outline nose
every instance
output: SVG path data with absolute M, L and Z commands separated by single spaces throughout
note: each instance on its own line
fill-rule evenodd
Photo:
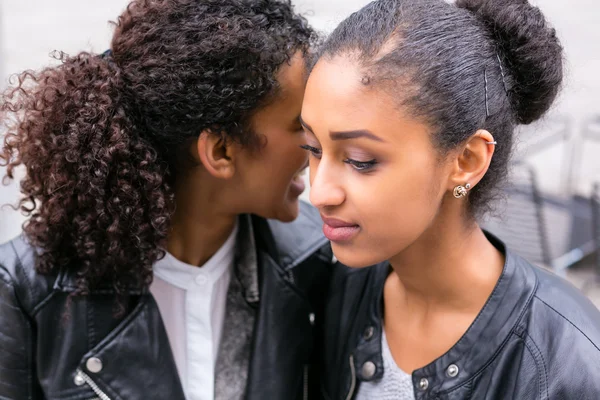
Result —
M 316 207 L 320 209 L 328 207 L 337 206 L 341 205 L 345 199 L 345 192 L 343 189 L 341 182 L 340 177 L 335 176 L 335 171 L 324 159 L 315 166 L 311 165 L 310 170 L 310 177 L 311 185 L 309 198 L 312 204 Z

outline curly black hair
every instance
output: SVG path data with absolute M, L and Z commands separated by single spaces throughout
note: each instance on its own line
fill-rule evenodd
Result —
M 340 24 L 320 49 L 321 57 L 334 57 L 340 54 L 354 54 L 369 77 L 367 81 L 375 85 L 379 84 L 398 102 L 433 128 L 433 141 L 442 155 L 462 144 L 480 128 L 492 132 L 497 143 L 490 167 L 483 179 L 469 193 L 470 216 L 478 216 L 493 209 L 493 200 L 497 195 L 499 186 L 505 179 L 512 150 L 514 128 L 519 124 L 528 124 L 540 118 L 550 107 L 557 95 L 563 79 L 563 50 L 554 30 L 547 22 L 540 9 L 529 4 L 527 0 L 457 0 L 454 4 L 441 0 L 376 0 L 352 15 Z
M 7 179 L 13 179 L 17 167 L 24 166 L 27 173 L 21 184 L 23 197 L 18 206 L 31 217 L 23 226 L 26 237 L 39 251 L 37 270 L 41 273 L 53 273 L 63 268 L 77 275 L 78 294 L 84 295 L 101 282 L 112 284 L 118 294 L 131 287 L 142 288 L 152 281 L 152 265 L 162 254 L 174 207 L 173 184 L 185 144 L 205 130 L 249 146 L 257 143 L 258 134 L 252 131 L 249 120 L 256 111 L 274 99 L 278 92 L 277 71 L 299 51 L 306 53 L 316 37 L 305 19 L 294 13 L 290 0 L 133 0 L 117 21 L 110 52 L 101 56 L 84 52 L 71 56 L 56 52 L 61 64 L 37 72 L 27 71 L 15 76 L 0 101 L 1 122 L 7 126 L 0 162 L 7 167 Z

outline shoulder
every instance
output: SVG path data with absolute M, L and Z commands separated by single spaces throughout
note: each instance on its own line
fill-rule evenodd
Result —
M 13 291 L 21 306 L 28 312 L 33 312 L 36 306 L 46 297 L 51 293 L 53 288 L 56 277 L 41 275 L 37 273 L 35 266 L 36 250 L 26 239 L 23 234 L 10 241 L 0 245 L 0 283 L 7 288 Z
M 536 274 L 538 283 L 532 302 L 532 311 L 542 314 L 547 318 L 548 327 L 564 327 L 565 331 L 571 332 L 600 351 L 600 312 L 589 299 L 569 282 L 549 271 L 535 266 L 531 266 Z
M 287 269 L 295 267 L 312 256 L 317 255 L 325 261 L 330 262 L 333 256 L 329 244 L 322 231 L 322 222 L 318 212 L 313 206 L 303 201 L 299 201 L 300 212 L 298 218 L 292 222 L 286 223 L 274 220 L 269 220 L 268 223 L 274 239 L 280 259 L 285 269 Z
M 528 264 L 535 274 L 537 279 L 536 289 L 526 312 L 516 331 L 521 338 L 530 356 L 535 362 L 539 376 L 551 397 L 562 398 L 587 398 L 592 393 L 600 392 L 600 384 L 596 381 L 600 373 L 600 312 L 584 295 L 568 282 L 549 271 Z

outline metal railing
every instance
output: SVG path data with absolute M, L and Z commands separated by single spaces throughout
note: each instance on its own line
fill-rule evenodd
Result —
M 525 164 L 517 164 L 513 168 L 509 183 L 505 189 L 505 201 L 500 211 L 482 223 L 482 227 L 497 236 L 506 243 L 509 249 L 533 263 L 549 266 L 553 263 L 547 235 L 546 222 L 544 215 L 543 201 L 538 188 L 536 173 L 533 168 Z

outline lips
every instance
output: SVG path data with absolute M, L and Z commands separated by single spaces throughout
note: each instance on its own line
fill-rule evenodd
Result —
M 345 242 L 349 241 L 357 234 L 360 229 L 359 225 L 341 220 L 333 218 L 326 217 L 321 215 L 324 223 L 323 228 L 323 233 L 330 241 L 335 242 Z

